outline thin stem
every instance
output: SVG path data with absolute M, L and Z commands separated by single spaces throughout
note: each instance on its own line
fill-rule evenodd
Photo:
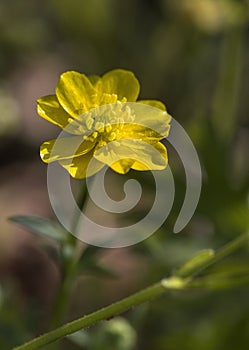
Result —
M 32 350 L 40 348 L 64 337 L 68 335 L 90 326 L 97 322 L 119 314 L 127 310 L 132 307 L 140 304 L 164 293 L 165 289 L 161 281 L 153 285 L 128 297 L 92 313 L 81 318 L 66 324 L 56 329 L 41 336 L 30 341 L 25 344 L 15 348 L 12 350 Z
M 249 234 L 248 232 L 241 235 L 232 241 L 228 243 L 223 247 L 216 251 L 216 253 L 211 262 L 212 264 L 216 262 L 229 255 L 238 249 L 246 244 L 248 245 L 249 241 Z
M 68 244 L 65 245 L 65 247 L 61 247 L 62 257 L 62 277 L 53 311 L 52 313 L 50 329 L 51 328 L 57 327 L 63 320 L 66 309 L 67 304 L 72 288 L 77 267 L 78 260 L 83 251 L 82 246 L 79 250 L 79 242 L 74 236 L 69 233 Z M 83 210 L 85 208 L 88 196 L 87 186 L 84 184 L 78 200 L 79 207 Z M 79 218 L 77 214 L 74 220 L 72 231 L 73 233 L 76 230 Z
M 172 277 L 164 279 L 157 283 L 132 295 L 110 305 L 94 312 L 81 318 L 66 324 L 56 329 L 13 349 L 14 350 L 35 350 L 58 340 L 68 335 L 76 332 L 87 327 L 91 326 L 100 321 L 117 315 L 133 307 L 149 300 L 162 294 L 167 290 L 183 290 L 187 288 L 206 287 L 199 283 L 195 283 L 194 275 L 186 278 L 176 277 L 178 276 L 172 276 Z M 212 264 L 216 262 L 240 248 L 246 243 L 248 243 L 248 233 L 247 233 L 240 236 L 231 242 L 227 244 L 222 248 L 218 250 L 211 261 L 207 261 L 200 267 L 200 271 Z
M 58 292 L 51 319 L 50 328 L 53 328 L 59 325 L 63 320 L 63 318 L 67 304 L 68 299 L 71 291 L 74 278 L 75 268 L 76 268 L 76 264 L 73 260 L 69 260 L 71 261 L 67 262 L 66 270 L 63 275 L 62 279 Z

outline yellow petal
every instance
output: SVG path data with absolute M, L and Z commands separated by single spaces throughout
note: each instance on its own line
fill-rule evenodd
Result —
M 139 94 L 140 88 L 139 82 L 135 76 L 131 71 L 120 69 L 117 69 L 110 71 L 103 75 L 102 80 L 102 93 L 113 94 L 117 95 L 120 102 L 124 97 L 128 101 L 132 102 L 136 101 Z
M 137 101 L 139 103 L 146 104 L 156 108 L 158 108 L 164 111 L 166 111 L 166 107 L 163 102 L 162 102 L 158 100 L 141 100 Z
M 144 126 L 143 125 L 126 123 L 122 125 L 122 129 L 119 130 L 119 132 L 116 132 L 116 140 L 123 139 L 137 139 L 142 140 L 149 143 L 156 143 L 161 140 L 164 136 L 155 131 Z M 115 127 L 112 126 L 114 132 L 118 130 L 118 126 L 115 125 Z
M 68 159 L 59 161 L 60 164 L 69 172 L 71 176 L 78 179 L 82 179 L 93 175 L 102 169 L 105 165 L 94 158 L 93 157 L 93 150 L 86 154 L 72 159 Z M 90 160 L 91 164 L 88 171 L 87 170 Z
M 96 98 L 96 91 L 93 86 L 91 82 L 86 75 L 73 71 L 69 71 L 62 74 L 57 85 L 56 90 L 56 94 L 59 101 L 62 106 L 71 116 L 76 117 L 83 113 L 91 108 Z
M 44 162 L 48 163 L 59 160 L 65 159 L 69 159 L 74 157 L 78 157 L 90 151 L 95 147 L 95 143 L 90 141 L 83 141 L 82 136 L 72 136 L 74 137 L 59 138 L 55 140 L 51 140 L 43 143 L 40 148 L 40 156 Z
M 58 99 L 57 99 L 56 95 L 49 95 L 41 98 L 37 100 L 37 106 L 38 114 L 45 119 L 54 124 L 62 128 L 63 128 L 68 124 L 70 116 L 62 107 L 59 103 Z
M 88 78 L 92 84 L 95 88 L 98 87 L 98 86 L 101 82 L 101 77 L 97 75 L 92 75 L 88 76 Z
M 143 125 L 152 130 L 156 131 L 156 132 L 164 137 L 167 137 L 169 133 L 170 127 L 171 116 L 166 112 L 168 111 L 161 109 L 163 108 L 159 108 L 160 102 L 157 106 L 156 108 L 156 104 L 153 105 L 149 103 L 133 103 L 132 105 L 132 109 L 134 113 L 135 117 L 134 123 L 137 123 Z
M 136 161 L 132 164 L 131 168 L 138 171 L 151 170 L 160 170 L 164 169 L 167 165 L 168 163 L 168 159 L 166 147 L 161 143 L 159 141 L 157 144 L 153 144 L 153 146 L 160 154 L 161 158 L 159 161 L 159 163 L 162 159 L 162 168 L 153 168 L 155 169 L 148 168 L 148 166 L 140 161 Z M 164 166 L 163 164 L 164 162 Z M 157 156 L 158 158 L 158 155 Z
M 118 161 L 110 165 L 110 168 L 116 172 L 120 174 L 124 174 L 128 173 L 134 163 L 134 160 L 132 159 L 124 159 L 119 161 Z
M 140 140 L 130 139 L 120 139 L 122 140 L 112 142 L 101 148 L 96 148 L 96 151 L 94 153 L 94 157 L 98 160 L 110 166 L 113 170 L 122 174 L 128 172 L 130 168 L 138 170 L 161 170 L 165 168 L 167 164 L 167 154 L 165 146 L 159 142 L 155 145 L 151 145 L 148 143 Z

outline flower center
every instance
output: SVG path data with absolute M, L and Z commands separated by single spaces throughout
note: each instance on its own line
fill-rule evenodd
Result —
M 104 145 L 107 143 L 117 139 L 118 135 L 122 130 L 125 123 L 133 123 L 135 117 L 134 113 L 131 109 L 125 102 L 118 101 L 113 104 L 103 105 L 98 107 L 91 110 L 87 113 L 87 117 L 84 119 L 84 123 L 87 130 L 91 131 L 91 135 L 87 138 L 92 141 L 96 140 L 100 145 Z

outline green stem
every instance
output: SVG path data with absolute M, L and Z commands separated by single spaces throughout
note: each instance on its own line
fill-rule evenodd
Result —
M 238 237 L 232 241 L 228 243 L 223 247 L 217 250 L 215 254 L 215 255 L 210 263 L 213 264 L 225 257 L 229 255 L 238 249 L 246 244 L 248 245 L 249 241 L 249 232 L 242 234 Z
M 62 259 L 62 274 L 61 283 L 59 287 L 58 292 L 51 319 L 50 328 L 54 328 L 58 326 L 63 320 L 63 319 L 71 292 L 78 263 L 79 255 L 77 251 L 78 245 L 78 240 L 69 232 L 68 243 L 65 247 L 61 247 Z M 81 191 L 78 205 L 83 211 L 86 204 L 88 194 L 86 185 L 85 183 L 82 191 Z M 79 218 L 77 214 L 74 220 L 72 231 L 75 232 L 78 222 Z
M 56 329 L 41 336 L 30 341 L 25 344 L 15 348 L 12 350 L 32 350 L 40 348 L 64 337 L 68 335 L 90 326 L 94 324 L 99 321 L 110 318 L 123 312 L 134 306 L 138 305 L 162 294 L 166 291 L 161 281 L 128 297 L 81 318 L 66 324 Z
M 100 321 L 117 315 L 133 307 L 149 300 L 162 294 L 167 290 L 182 290 L 186 288 L 196 288 L 194 277 L 190 276 L 184 278 L 173 276 L 167 279 L 164 279 L 157 283 L 132 295 L 110 305 L 94 312 L 81 318 L 66 324 L 56 329 L 13 349 L 14 350 L 32 350 L 40 348 L 87 327 L 91 326 Z M 213 258 L 209 261 L 205 261 L 203 265 L 199 266 L 200 271 L 235 251 L 246 243 L 248 244 L 248 233 L 247 233 L 240 236 L 217 251 Z M 203 287 L 201 284 L 197 287 Z
M 52 314 L 50 325 L 50 329 L 51 329 L 58 326 L 63 320 L 68 299 L 69 298 L 73 283 L 75 271 L 77 265 L 76 264 L 72 259 L 71 261 L 67 262 L 66 271 L 64 272 L 64 276 L 62 276 L 62 280 L 57 294 L 56 300 Z

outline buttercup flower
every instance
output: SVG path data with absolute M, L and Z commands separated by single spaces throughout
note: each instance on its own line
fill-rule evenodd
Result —
M 126 174 L 130 169 L 141 170 L 160 170 L 166 168 L 168 160 L 166 148 L 160 141 L 168 135 L 169 131 L 171 118 L 162 102 L 155 100 L 137 100 L 139 94 L 140 86 L 138 81 L 132 72 L 120 69 L 115 69 L 101 76 L 89 76 L 73 71 L 69 71 L 62 74 L 57 85 L 55 95 L 49 95 L 38 99 L 38 114 L 42 117 L 63 129 L 67 132 L 69 137 L 63 137 L 45 142 L 41 145 L 40 153 L 42 160 L 46 163 L 57 161 L 69 172 L 72 177 L 80 179 L 92 175 L 100 170 L 107 164 L 115 171 L 121 174 Z M 94 158 L 94 165 L 87 171 L 89 163 Z

